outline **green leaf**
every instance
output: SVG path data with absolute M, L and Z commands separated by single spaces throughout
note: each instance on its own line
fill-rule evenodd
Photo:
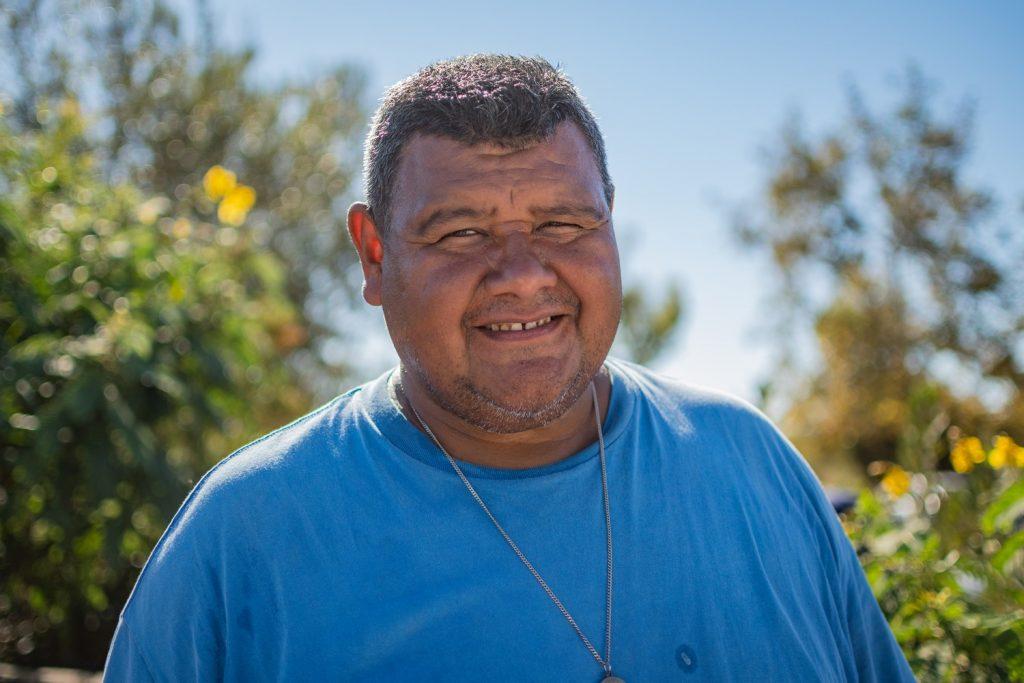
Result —
M 991 535 L 998 529 L 1008 529 L 1013 520 L 1020 514 L 1024 512 L 1024 478 L 1021 478 L 1011 485 L 990 504 L 981 516 L 981 528 L 986 534 Z
M 1006 539 L 999 550 L 992 556 L 991 561 L 992 565 L 1001 572 L 1005 573 L 1007 564 L 1012 560 L 1017 553 L 1024 549 L 1024 529 L 1015 533 Z
M 72 378 L 61 393 L 59 398 L 60 403 L 71 419 L 72 424 L 85 424 L 90 422 L 102 403 L 102 375 L 98 372 L 90 368 L 79 373 L 76 377 Z

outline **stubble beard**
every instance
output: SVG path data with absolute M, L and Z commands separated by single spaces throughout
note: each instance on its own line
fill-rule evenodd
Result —
M 409 369 L 413 371 L 435 404 L 469 424 L 481 430 L 496 434 L 511 434 L 544 427 L 561 417 L 580 399 L 601 364 L 584 357 L 573 375 L 556 398 L 545 404 L 529 406 L 517 406 L 501 403 L 478 388 L 465 376 L 456 377 L 450 389 L 437 386 L 430 378 L 419 363 L 410 364 Z

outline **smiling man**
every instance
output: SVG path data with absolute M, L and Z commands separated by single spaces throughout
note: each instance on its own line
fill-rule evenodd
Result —
M 351 206 L 347 224 L 363 268 L 365 301 L 381 307 L 401 365 L 229 456 L 199 481 L 152 554 L 124 611 L 107 661 L 108 680 L 500 680 L 562 681 L 635 680 L 913 680 L 840 525 L 803 458 L 757 410 L 729 396 L 698 389 L 607 357 L 622 312 L 620 272 L 612 220 L 614 192 L 597 123 L 567 78 L 543 60 L 481 55 L 434 64 L 391 88 L 372 122 L 365 162 L 367 202 Z
M 366 301 L 383 307 L 387 326 L 402 362 L 397 384 L 459 458 L 495 467 L 525 468 L 555 462 L 579 450 L 596 439 L 587 387 L 594 378 L 606 405 L 609 388 L 607 373 L 598 374 L 615 334 L 621 310 L 621 287 L 617 251 L 611 221 L 612 187 L 603 180 L 591 146 L 577 124 L 551 116 L 541 131 L 527 140 L 469 143 L 416 131 L 403 146 L 397 179 L 390 196 L 375 198 L 378 211 L 357 203 L 349 212 L 349 227 L 363 263 Z

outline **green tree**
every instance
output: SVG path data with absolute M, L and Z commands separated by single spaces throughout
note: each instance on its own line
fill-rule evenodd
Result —
M 952 447 L 956 472 L 908 472 L 891 463 L 877 463 L 878 474 L 885 472 L 878 491 L 863 490 L 854 509 L 844 514 L 844 525 L 857 551 L 869 583 L 919 681 L 1024 681 L 1024 487 L 1024 448 L 1005 435 L 997 437 L 989 449 L 976 437 L 957 438 Z
M 934 113 L 932 90 L 920 73 L 910 68 L 896 110 L 879 116 L 868 108 L 856 89 L 851 90 L 847 120 L 819 138 L 808 135 L 794 119 L 767 157 L 767 177 L 758 209 L 743 211 L 735 229 L 744 243 L 769 255 L 779 282 L 775 336 L 781 355 L 771 390 L 787 411 L 782 425 L 822 471 L 848 481 L 858 477 L 866 464 L 898 453 L 916 467 L 944 462 L 944 441 L 936 437 L 952 424 L 981 435 L 1007 429 L 1020 439 L 1024 432 L 1021 388 L 1024 384 L 1024 301 L 1019 263 L 1024 262 L 1024 239 L 1000 225 L 992 196 L 964 180 L 973 111 L 965 104 L 947 118 Z M 1002 408 L 992 413 L 974 392 L 965 392 L 936 370 L 942 363 L 1004 399 Z M 822 362 L 800 358 L 799 329 L 813 329 Z
M 354 260 L 343 226 L 347 191 L 357 171 L 362 122 L 362 75 L 346 66 L 286 84 L 260 84 L 253 70 L 254 51 L 221 49 L 201 3 L 201 39 L 191 44 L 179 34 L 179 17 L 159 0 L 115 1 L 109 8 L 82 1 L 29 0 L 0 6 L 0 126 L 0 375 L 4 422 L 0 429 L 0 660 L 99 669 L 119 611 L 148 553 L 194 481 L 220 457 L 337 391 L 349 368 L 322 355 L 322 346 L 343 335 L 338 314 L 351 300 L 347 268 Z M 211 167 L 236 180 L 211 193 Z
M 207 209 L 208 199 L 194 190 L 207 170 L 215 165 L 227 166 L 255 190 L 257 201 L 247 221 L 256 238 L 284 262 L 288 295 L 299 304 L 300 343 L 289 352 L 289 360 L 319 400 L 335 395 L 351 369 L 322 354 L 324 346 L 346 338 L 345 311 L 354 299 L 349 268 L 355 261 L 344 223 L 351 186 L 359 171 L 359 153 L 366 113 L 361 103 L 364 81 L 360 71 L 344 65 L 306 78 L 277 84 L 262 83 L 254 70 L 255 49 L 230 50 L 220 46 L 207 4 L 197 4 L 199 38 L 191 43 L 181 35 L 179 15 L 160 0 L 114 0 L 107 8 L 84 1 L 31 0 L 0 7 L 0 41 L 13 48 L 0 54 L 1 94 L 11 100 L 9 124 L 15 132 L 40 129 L 40 104 L 71 97 L 81 102 L 90 126 L 83 142 L 93 151 L 98 173 L 110 182 L 128 181 L 148 195 L 166 197 L 180 213 Z
M 213 207 L 184 214 L 163 196 L 146 196 L 129 183 L 109 185 L 97 170 L 75 101 L 65 100 L 51 108 L 40 102 L 42 126 L 32 133 L 13 134 L 0 118 L 0 391 L 3 421 L 0 425 L 0 565 L 0 659 L 98 668 L 120 609 L 149 551 L 198 474 L 210 467 L 210 454 L 224 454 L 253 433 L 278 425 L 281 414 L 297 414 L 310 404 L 286 358 L 300 316 L 285 290 L 285 267 L 275 255 L 261 248 L 249 225 L 227 225 L 216 219 Z
M 677 332 L 684 317 L 682 297 L 678 286 L 672 282 L 666 289 L 660 301 L 651 302 L 649 291 L 636 284 L 626 287 L 623 296 L 621 321 L 618 338 L 627 357 L 636 363 L 648 364 L 665 351 Z

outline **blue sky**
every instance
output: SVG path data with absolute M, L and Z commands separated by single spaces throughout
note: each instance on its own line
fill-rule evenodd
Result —
M 370 106 L 387 86 L 432 61 L 473 51 L 540 55 L 563 66 L 596 112 L 607 141 L 610 166 L 617 188 L 615 215 L 627 280 L 643 278 L 655 285 L 674 279 L 683 286 L 689 310 L 684 330 L 655 366 L 689 382 L 719 388 L 752 400 L 757 383 L 770 369 L 770 341 L 756 327 L 769 318 L 769 272 L 761 259 L 741 251 L 729 235 L 728 207 L 754 197 L 763 174 L 757 151 L 770 142 L 790 113 L 799 111 L 809 131 L 825 130 L 844 114 L 846 84 L 855 82 L 875 109 L 892 104 L 896 93 L 892 83 L 912 61 L 939 86 L 936 103 L 947 110 L 966 96 L 976 100 L 975 145 L 967 177 L 994 191 L 1008 205 L 1004 219 L 1024 227 L 1018 211 L 1024 191 L 1024 2 L 864 2 L 830 6 L 809 2 L 721 3 L 653 2 L 622 3 L 529 1 L 497 4 L 457 1 L 364 3 L 251 0 L 213 0 L 216 23 L 229 43 L 257 46 L 259 75 L 273 80 L 309 74 L 339 62 L 359 63 L 367 73 Z M 368 371 L 378 371 L 392 356 L 367 357 Z

